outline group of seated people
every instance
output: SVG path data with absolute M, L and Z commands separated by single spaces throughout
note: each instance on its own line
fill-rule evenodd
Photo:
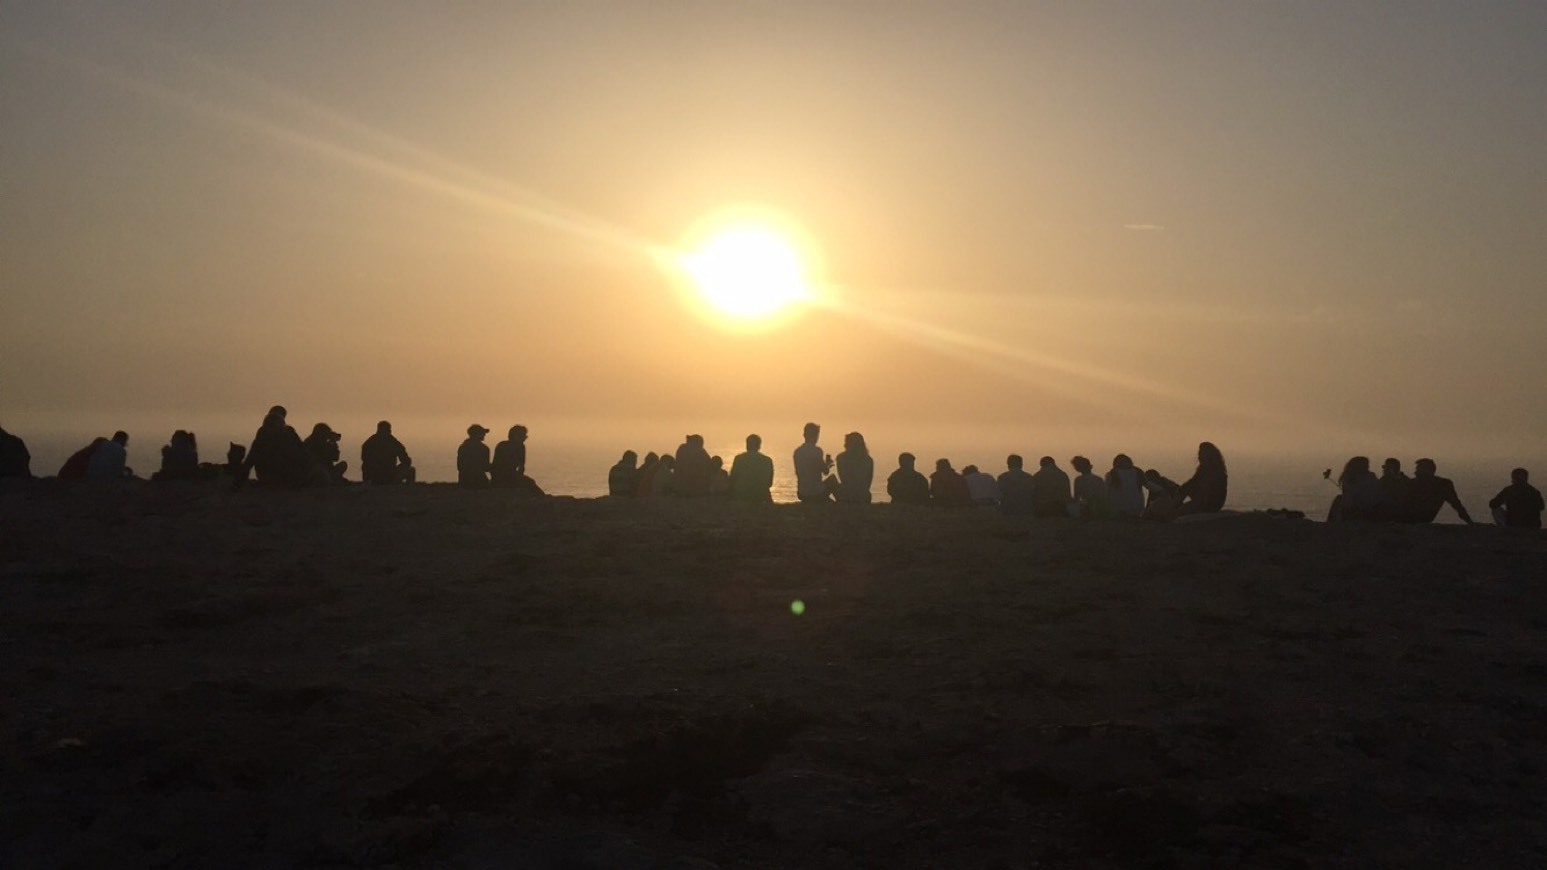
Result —
M 1427 458 L 1416 460 L 1412 477 L 1404 473 L 1399 459 L 1387 458 L 1378 477 L 1372 470 L 1368 456 L 1350 457 L 1335 482 L 1340 492 L 1334 499 L 1328 513 L 1328 522 L 1366 521 L 1408 523 L 1431 523 L 1444 505 L 1449 505 L 1464 523 L 1473 524 L 1473 519 L 1461 501 L 1451 480 L 1437 476 L 1436 462 Z M 1511 473 L 1512 482 L 1488 503 L 1498 525 L 1522 528 L 1542 528 L 1543 497 L 1537 489 L 1529 484 L 1529 472 L 1523 468 L 1516 468 Z M 1322 475 L 1332 481 L 1332 471 L 1328 468 Z
M 316 423 L 305 440 L 287 422 L 287 410 L 282 406 L 274 406 L 269 411 L 248 448 L 231 444 L 226 467 L 238 486 L 245 484 L 251 474 L 262 485 L 291 488 L 345 484 L 348 463 L 341 460 L 341 435 L 324 422 Z M 380 421 L 376 432 L 361 444 L 361 475 L 365 483 L 392 484 L 415 481 L 415 470 L 404 446 L 393 435 L 390 421 Z
M 1222 453 L 1211 442 L 1199 444 L 1197 472 L 1185 483 L 1178 484 L 1154 470 L 1141 471 L 1127 455 L 1118 455 L 1105 477 L 1095 475 L 1090 460 L 1078 456 L 1071 461 L 1077 475 L 1072 481 L 1052 457 L 1043 457 L 1035 474 L 1024 471 L 1022 456 L 1008 456 L 1006 471 L 996 477 L 971 465 L 957 472 L 948 459 L 940 459 L 929 478 L 916 469 L 916 457 L 909 452 L 899 455 L 899 467 L 887 478 L 886 491 L 892 503 L 946 507 L 991 506 L 1009 514 L 1049 517 L 1142 517 L 1167 521 L 1189 513 L 1213 513 L 1224 509 L 1229 479 Z M 772 502 L 773 460 L 761 452 L 762 440 L 757 434 L 747 436 L 746 447 L 726 471 L 722 458 L 708 454 L 701 435 L 691 434 L 675 452 L 647 454 L 642 464 L 634 450 L 626 451 L 608 474 L 608 493 L 614 497 L 722 497 L 745 502 Z M 861 432 L 849 432 L 836 459 L 819 447 L 820 425 L 809 422 L 804 429 L 804 442 L 792 454 L 800 502 L 871 503 L 875 465 Z
M 544 495 L 543 489 L 526 473 L 526 442 L 529 430 L 523 425 L 512 426 L 508 431 L 508 439 L 495 446 L 492 455 L 484 440 L 490 430 L 478 424 L 473 424 L 467 428 L 467 437 L 459 447 L 457 455 L 458 484 L 465 487 L 508 489 L 535 496 Z

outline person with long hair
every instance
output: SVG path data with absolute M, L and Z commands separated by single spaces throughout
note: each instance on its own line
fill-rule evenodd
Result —
M 1381 483 L 1371 469 L 1369 457 L 1355 455 L 1347 461 L 1336 481 L 1340 493 L 1334 500 L 1328 512 L 1328 522 L 1372 520 L 1376 518 L 1381 501 Z
M 1228 487 L 1228 475 L 1225 461 L 1220 450 L 1212 442 L 1200 442 L 1197 453 L 1198 465 L 1193 476 L 1180 486 L 1181 513 L 1214 513 L 1222 510 L 1226 500 Z
M 837 491 L 837 500 L 842 503 L 867 504 L 871 502 L 871 490 L 874 474 L 874 464 L 862 434 L 857 431 L 846 434 L 843 450 L 836 458 L 838 484 Z

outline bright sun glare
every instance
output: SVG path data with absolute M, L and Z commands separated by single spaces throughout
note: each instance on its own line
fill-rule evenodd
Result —
M 757 224 L 741 224 L 722 227 L 706 235 L 700 243 L 682 257 L 681 263 L 697 292 L 714 312 L 737 321 L 759 321 L 781 313 L 794 304 L 809 301 L 813 296 L 807 276 L 807 265 L 798 248 L 788 237 L 771 227 Z

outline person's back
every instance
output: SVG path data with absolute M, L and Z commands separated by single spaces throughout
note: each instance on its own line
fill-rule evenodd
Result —
M 686 497 L 703 497 L 709 494 L 712 465 L 710 456 L 704 446 L 702 437 L 697 435 L 689 435 L 676 451 L 673 468 L 673 490 L 675 495 Z
M 887 492 L 891 502 L 895 504 L 924 505 L 930 501 L 930 484 L 928 479 L 915 468 L 915 457 L 909 453 L 904 453 L 899 456 L 899 467 L 890 474 L 887 483 Z
M 1489 503 L 1501 525 L 1514 528 L 1542 529 L 1543 497 L 1541 492 L 1529 483 L 1527 470 L 1522 468 L 1513 469 L 1511 484 L 1503 489 Z
M 1007 458 L 1007 470 L 999 475 L 997 482 L 1000 490 L 1000 510 L 1007 515 L 1029 515 L 1034 511 L 1036 486 L 1034 476 L 1024 470 L 1022 456 L 1012 455 Z
M 1001 497 L 1001 492 L 997 481 L 994 476 L 982 471 L 973 465 L 969 465 L 962 472 L 963 481 L 968 490 L 969 499 L 972 504 L 980 506 L 999 506 Z
M 1201 442 L 1198 449 L 1198 465 L 1193 477 L 1179 487 L 1180 508 L 1185 513 L 1212 513 L 1221 511 L 1227 499 L 1228 485 L 1228 472 L 1220 450 L 1209 442 Z
M 948 507 L 970 506 L 971 502 L 970 492 L 962 475 L 952 468 L 948 460 L 942 459 L 937 461 L 936 471 L 930 476 L 930 505 Z
M 1393 458 L 1388 458 L 1383 465 L 1382 473 L 1378 480 L 1379 486 L 1379 497 L 1375 512 L 1375 518 L 1382 520 L 1399 520 L 1410 499 L 1411 479 L 1401 471 L 1400 462 Z
M 87 466 L 86 475 L 88 479 L 100 481 L 114 481 L 123 479 L 127 474 L 127 458 L 126 445 L 129 437 L 121 431 L 116 433 L 113 438 L 103 442 L 92 452 Z
M 1436 476 L 1436 464 L 1430 459 L 1420 459 L 1415 464 L 1415 474 L 1409 486 L 1409 498 L 1403 521 L 1420 524 L 1431 523 L 1437 518 L 1440 508 L 1447 504 L 1451 505 L 1463 522 L 1471 525 L 1472 519 L 1462 504 L 1451 480 Z
M 663 455 L 657 461 L 650 486 L 649 493 L 652 497 L 666 497 L 674 495 L 676 486 L 675 463 L 674 455 Z
M 482 441 L 489 430 L 476 423 L 467 430 L 468 436 L 458 448 L 457 457 L 458 483 L 464 487 L 481 488 L 488 486 L 491 461 L 489 447 Z
M 86 479 L 92 456 L 109 440 L 102 437 L 97 437 L 89 444 L 68 457 L 57 473 L 57 477 L 62 480 L 81 480 Z
M 23 439 L 0 428 L 0 478 L 31 478 L 30 463 L 31 457 Z
M 393 435 L 389 421 L 378 422 L 377 430 L 361 444 L 361 473 L 363 481 L 373 484 L 393 484 L 402 482 L 408 477 L 407 469 L 411 468 L 411 460 L 403 444 Z
M 820 427 L 813 423 L 808 423 L 804 428 L 804 443 L 794 451 L 793 462 L 797 480 L 797 497 L 801 502 L 828 501 L 832 494 L 826 476 L 833 462 L 826 457 L 817 442 L 820 434 Z
M 1082 456 L 1075 456 L 1071 462 L 1077 473 L 1072 483 L 1073 497 L 1079 515 L 1088 518 L 1102 519 L 1110 517 L 1112 512 L 1106 481 L 1093 473 L 1093 465 L 1089 459 Z
M 1119 454 L 1114 460 L 1112 469 L 1108 473 L 1106 479 L 1108 494 L 1114 515 L 1121 517 L 1134 518 L 1143 515 L 1145 504 L 1145 489 L 1143 485 L 1143 474 L 1126 455 Z
M 846 436 L 844 449 L 836 459 L 838 481 L 837 498 L 840 502 L 854 504 L 870 504 L 874 472 L 874 463 L 861 434 L 856 432 Z
M 1050 457 L 1044 457 L 1040 460 L 1038 472 L 1033 475 L 1035 483 L 1034 497 L 1035 501 L 1034 514 L 1039 517 L 1066 517 L 1068 513 L 1068 506 L 1071 501 L 1071 482 L 1066 472 L 1056 466 L 1056 462 Z
M 640 498 L 652 497 L 659 456 L 653 452 L 649 452 L 636 473 L 636 482 L 635 497 Z
M 495 446 L 489 468 L 492 487 L 508 489 L 525 488 L 527 479 L 525 469 L 527 456 L 526 445 L 527 431 L 524 426 L 517 425 L 508 430 L 508 438 Z
M 772 459 L 760 452 L 761 438 L 754 434 L 746 439 L 747 450 L 733 458 L 729 477 L 730 495 L 734 501 L 753 503 L 771 503 L 771 489 L 774 473 Z
M 609 495 L 613 497 L 635 497 L 638 483 L 637 455 L 634 451 L 630 450 L 625 452 L 617 463 L 609 469 L 608 480 Z
M 194 479 L 200 476 L 198 455 L 196 443 L 191 433 L 178 429 L 161 451 L 162 460 L 160 469 L 152 478 L 161 481 Z

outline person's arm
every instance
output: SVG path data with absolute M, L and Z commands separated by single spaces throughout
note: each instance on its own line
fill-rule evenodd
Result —
M 1447 488 L 1445 501 L 1453 508 L 1461 519 L 1467 524 L 1473 524 L 1473 520 L 1465 508 L 1460 501 L 1457 493 L 1452 482 Z
M 1493 498 L 1488 503 L 1489 509 L 1498 509 L 1504 506 L 1506 496 L 1509 491 L 1508 487 L 1502 490 Z

